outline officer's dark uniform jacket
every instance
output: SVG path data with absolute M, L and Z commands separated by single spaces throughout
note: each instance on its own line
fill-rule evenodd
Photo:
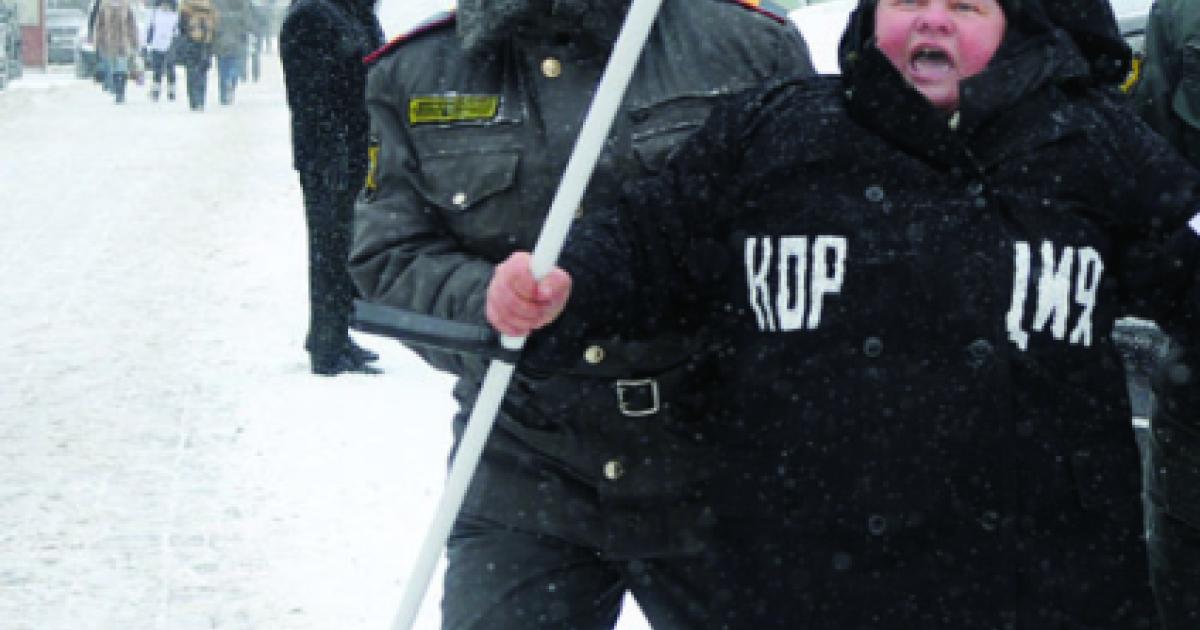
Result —
M 963 84 L 960 109 L 949 116 L 931 107 L 869 42 L 872 12 L 860 8 L 844 41 L 842 78 L 802 79 L 717 109 L 707 125 L 682 147 L 658 179 L 632 184 L 616 212 L 597 212 L 576 224 L 560 263 L 575 279 L 572 297 L 559 321 L 530 338 L 523 369 L 545 370 L 580 351 L 579 335 L 618 329 L 631 334 L 706 325 L 722 343 L 714 379 L 693 386 L 713 390 L 708 411 L 693 428 L 704 440 L 725 446 L 717 496 L 747 520 L 727 533 L 753 555 L 758 535 L 776 551 L 743 571 L 759 585 L 782 584 L 762 605 L 761 627 L 894 630 L 932 629 L 1112 630 L 1153 627 L 1139 497 L 1139 470 L 1122 367 L 1109 338 L 1114 318 L 1132 312 L 1177 330 L 1196 327 L 1198 237 L 1185 224 L 1200 208 L 1199 174 L 1109 95 L 1089 86 L 1087 65 L 1065 33 L 1048 26 L 1035 2 L 1005 3 L 1009 35 L 987 70 Z
M 370 191 L 358 207 L 350 271 L 366 299 L 450 319 L 485 324 L 482 304 L 494 264 L 518 248 L 532 248 L 613 43 L 575 37 L 578 24 L 530 24 L 474 54 L 464 53 L 452 16 L 384 49 L 369 73 L 368 106 L 380 149 Z M 689 499 L 691 485 L 710 460 L 688 434 L 681 387 L 692 342 L 677 338 L 631 343 L 593 338 L 561 372 L 536 379 L 520 378 L 511 388 L 462 511 L 529 531 L 543 532 L 609 552 L 613 557 L 668 554 L 695 549 L 702 505 Z M 658 170 L 669 151 L 697 128 L 718 99 L 764 83 L 812 73 L 805 46 L 796 29 L 740 4 L 716 0 L 667 0 L 663 5 L 578 212 L 611 204 L 622 181 Z M 423 356 L 436 367 L 459 374 L 456 396 L 468 411 L 485 366 L 476 358 L 426 352 Z

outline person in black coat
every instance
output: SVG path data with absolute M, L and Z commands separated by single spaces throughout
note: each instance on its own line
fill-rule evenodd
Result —
M 739 628 L 1101 630 L 1158 627 L 1143 538 L 1139 469 L 1124 373 L 1109 333 L 1117 316 L 1150 318 L 1181 338 L 1195 337 L 1200 306 L 1200 174 L 1097 81 L 1096 57 L 1051 20 L 1037 0 L 861 0 L 842 41 L 842 76 L 792 81 L 721 106 L 656 178 L 628 184 L 623 201 L 577 220 L 557 269 L 539 283 L 530 275 L 526 253 L 499 264 L 488 288 L 487 317 L 501 333 L 531 336 L 518 368 L 534 376 L 574 358 L 586 336 L 608 333 L 639 335 L 706 327 L 716 344 L 711 375 L 692 384 L 710 395 L 708 412 L 688 427 L 699 439 L 723 446 L 711 492 L 729 553 L 718 554 L 730 584 L 725 601 Z M 1174 384 L 1196 399 L 1196 382 L 1182 372 Z
M 309 247 L 310 324 L 305 344 L 314 374 L 333 375 L 345 372 L 376 373 L 380 370 L 370 365 L 377 355 L 356 345 L 349 336 L 348 329 L 354 291 L 346 266 L 354 201 L 365 180 L 367 171 L 368 120 L 365 101 L 366 69 L 363 59 L 381 45 L 383 35 L 370 0 L 298 0 L 291 5 L 280 29 L 280 50 L 292 123 L 293 165 L 298 172 L 304 198 Z

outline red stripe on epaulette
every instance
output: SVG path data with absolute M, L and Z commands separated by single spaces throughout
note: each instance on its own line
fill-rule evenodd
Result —
M 731 0 L 736 4 L 740 5 L 757 13 L 759 13 L 781 24 L 785 25 L 790 24 L 786 14 L 782 12 L 776 12 L 763 7 L 763 0 Z
M 435 15 L 420 23 L 411 30 L 394 38 L 375 51 L 363 58 L 363 64 L 369 65 L 390 53 L 404 43 L 424 34 L 445 26 L 454 22 L 456 18 L 456 13 L 453 9 Z

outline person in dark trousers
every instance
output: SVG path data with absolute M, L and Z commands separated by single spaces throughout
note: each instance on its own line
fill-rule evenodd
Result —
M 188 100 L 190 109 L 197 112 L 203 111 L 205 105 L 207 90 L 207 76 L 211 65 L 213 42 L 220 17 L 210 0 L 182 0 L 180 7 L 180 40 L 177 54 L 185 67 Z
M 707 409 L 687 429 L 724 448 L 710 494 L 729 518 L 717 522 L 731 551 L 720 555 L 731 589 L 726 601 L 738 628 L 1095 630 L 1158 627 L 1145 553 L 1138 467 L 1124 373 L 1109 333 L 1117 316 L 1136 315 L 1159 322 L 1168 332 L 1196 334 L 1200 297 L 1200 173 L 1138 119 L 1117 94 L 1096 84 L 1101 54 L 1052 20 L 1037 0 L 860 0 L 841 42 L 842 76 L 792 81 L 720 107 L 655 179 L 630 182 L 620 203 L 593 211 L 576 222 L 557 269 L 538 284 L 523 252 L 498 266 L 489 286 L 488 318 L 500 332 L 531 336 L 517 369 L 533 376 L 572 362 L 593 335 L 620 333 L 636 337 L 705 327 L 717 348 L 712 375 L 691 385 L 709 392 Z M 1195 402 L 1200 390 L 1186 377 L 1175 383 Z
M 1195 377 L 1200 366 L 1193 339 L 1178 340 L 1168 359 L 1161 362 L 1155 377 L 1155 405 L 1148 442 L 1147 487 L 1150 560 L 1155 591 L 1163 614 L 1165 630 L 1192 630 L 1200 627 L 1200 414 L 1195 389 Z M 1200 3 L 1174 0 L 1159 0 L 1154 4 L 1147 24 L 1145 58 L 1142 75 L 1133 92 L 1135 106 L 1143 118 L 1193 164 L 1200 165 Z
M 690 359 L 701 341 L 666 334 L 642 344 L 597 337 L 573 364 L 540 380 L 523 379 L 509 393 L 448 543 L 442 627 L 448 629 L 610 628 L 630 591 L 657 629 L 717 627 L 722 614 L 707 536 L 711 515 L 698 491 L 716 453 L 687 430 L 698 403 L 689 387 Z M 628 7 L 624 0 L 473 0 L 458 3 L 457 12 L 437 17 L 373 55 L 367 101 L 380 148 L 366 195 L 358 205 L 350 271 L 369 301 L 483 326 L 484 291 L 494 263 L 534 242 Z M 666 156 L 698 127 L 715 103 L 743 89 L 812 72 L 805 43 L 787 20 L 739 3 L 719 0 L 666 0 L 579 210 L 582 215 L 611 202 L 623 180 L 659 170 Z M 485 368 L 477 357 L 425 352 L 430 364 L 460 377 L 454 393 L 462 406 L 453 424 L 461 432 Z
M 214 5 L 221 18 L 214 37 L 212 50 L 217 62 L 218 94 L 218 102 L 222 105 L 232 105 L 238 83 L 244 79 L 249 49 L 249 38 L 252 26 L 252 18 L 249 0 L 215 0 Z
M 305 344 L 314 374 L 379 373 L 379 369 L 369 364 L 379 356 L 355 344 L 347 333 L 354 290 L 346 268 L 354 200 L 366 179 L 368 154 L 368 122 L 365 102 L 366 68 L 363 59 L 382 44 L 382 31 L 369 0 L 296 0 L 290 7 L 280 30 L 280 51 L 291 118 L 294 168 L 298 171 L 304 199 L 309 248 L 309 284 L 310 322 Z
M 150 98 L 157 102 L 161 95 L 164 76 L 166 80 L 168 100 L 174 100 L 176 78 L 174 52 L 177 46 L 177 38 L 179 34 L 178 23 L 179 19 L 175 0 L 158 0 L 150 16 L 150 22 L 147 30 L 146 47 L 149 51 L 152 74 L 152 83 L 150 91 Z

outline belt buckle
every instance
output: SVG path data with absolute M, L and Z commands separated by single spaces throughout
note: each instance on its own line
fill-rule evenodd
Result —
M 619 410 L 624 415 L 628 417 L 643 417 L 655 414 L 660 410 L 660 397 L 657 379 L 646 378 L 644 379 L 620 379 L 616 381 L 614 386 L 616 390 Z M 635 389 L 645 389 L 650 399 L 650 406 L 642 408 L 634 408 L 635 403 L 629 400 L 626 391 Z

